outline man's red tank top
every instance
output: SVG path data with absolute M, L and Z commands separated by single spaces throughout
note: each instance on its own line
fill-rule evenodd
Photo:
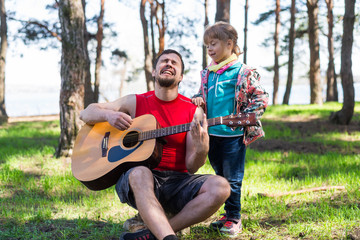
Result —
M 136 95 L 136 117 L 146 114 L 153 114 L 161 127 L 166 127 L 183 124 L 190 123 L 196 110 L 196 106 L 192 104 L 190 99 L 184 96 L 179 94 L 175 100 L 171 101 L 163 101 L 157 98 L 154 91 L 152 91 L 145 93 Z M 163 151 L 162 158 L 156 170 L 165 171 L 169 170 L 181 172 L 187 172 L 185 163 L 186 145 L 186 132 L 175 134 L 164 137 L 167 142 L 163 147 Z

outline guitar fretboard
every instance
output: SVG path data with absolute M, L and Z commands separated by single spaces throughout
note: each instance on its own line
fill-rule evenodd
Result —
M 142 141 L 157 138 L 171 135 L 184 132 L 190 131 L 190 123 L 186 123 L 186 124 L 172 126 L 159 129 L 152 130 L 146 131 L 139 133 L 139 139 L 137 140 Z M 209 128 L 211 126 L 223 124 L 223 117 L 218 117 L 217 118 L 207 119 Z

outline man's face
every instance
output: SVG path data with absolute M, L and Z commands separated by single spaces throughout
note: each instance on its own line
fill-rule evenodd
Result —
M 180 58 L 177 54 L 171 53 L 167 54 L 165 54 L 160 57 L 155 68 L 152 73 L 152 76 L 155 77 L 155 81 L 157 81 L 161 87 L 164 87 L 177 86 L 182 79 L 183 77 L 181 74 L 182 67 Z

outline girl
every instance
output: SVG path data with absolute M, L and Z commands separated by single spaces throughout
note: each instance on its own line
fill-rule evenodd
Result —
M 199 93 L 192 98 L 192 101 L 195 105 L 204 107 L 207 114 L 208 118 L 213 118 L 243 112 L 257 112 L 258 119 L 264 112 L 268 102 L 268 94 L 259 84 L 260 76 L 255 70 L 238 61 L 238 57 L 241 53 L 237 43 L 238 36 L 234 27 L 227 23 L 223 22 L 218 22 L 204 30 L 204 43 L 207 48 L 208 54 L 212 60 L 211 64 L 201 72 L 201 84 Z M 211 223 L 210 227 L 214 229 L 219 229 L 221 233 L 230 237 L 235 237 L 242 231 L 241 218 L 241 190 L 244 173 L 246 148 L 247 145 L 264 135 L 261 125 L 260 119 L 257 126 L 231 128 L 225 125 L 220 125 L 209 127 L 210 143 L 210 149 L 208 154 L 209 160 L 216 174 L 224 177 L 229 181 L 231 188 L 231 195 L 225 203 L 225 213 L 223 217 L 217 221 Z

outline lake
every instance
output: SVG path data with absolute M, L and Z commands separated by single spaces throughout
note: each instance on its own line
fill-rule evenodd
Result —
M 57 114 L 59 113 L 59 87 L 43 86 L 42 87 L 36 86 L 14 86 L 7 86 L 5 98 L 6 110 L 9 117 L 42 115 Z M 302 84 L 293 85 L 289 103 L 290 105 L 299 104 L 310 104 L 310 89 L 308 85 Z M 180 89 L 180 92 L 189 98 L 196 92 L 198 87 L 189 89 Z M 360 82 L 354 83 L 355 91 L 355 101 L 360 101 Z M 278 103 L 282 103 L 283 95 L 285 91 L 285 86 L 279 86 Z M 107 90 L 104 94 L 112 97 L 108 98 L 112 100 L 116 99 L 118 91 Z M 263 85 L 265 89 L 269 92 L 270 98 L 269 103 L 272 103 L 272 85 Z M 343 96 L 341 84 L 338 85 L 339 97 L 339 102 L 342 102 Z M 139 89 L 138 93 L 142 93 L 144 90 Z M 323 97 L 325 98 L 326 94 L 324 89 Z M 100 102 L 105 101 L 100 97 Z

